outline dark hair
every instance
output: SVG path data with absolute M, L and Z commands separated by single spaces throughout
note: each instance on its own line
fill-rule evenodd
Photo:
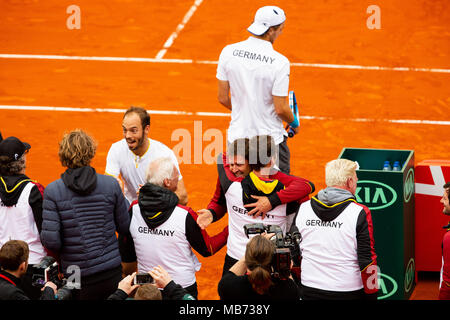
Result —
M 5 243 L 0 249 L 0 265 L 3 270 L 16 271 L 22 263 L 28 261 L 29 252 L 29 248 L 27 243 L 21 240 L 10 240 Z
M 245 262 L 248 268 L 251 272 L 248 276 L 249 282 L 251 283 L 253 290 L 259 294 L 265 294 L 272 285 L 271 270 L 271 264 L 274 251 L 274 244 L 268 239 L 260 235 L 255 236 L 247 243 L 245 255 Z
M 227 156 L 231 157 L 232 156 L 243 156 L 248 162 L 249 158 L 249 139 L 247 138 L 240 138 L 242 139 L 237 139 L 228 145 L 227 150 Z
M 278 153 L 278 147 L 275 143 L 273 138 L 268 135 L 259 135 L 251 138 L 249 142 L 249 162 L 251 170 L 259 171 L 268 164 L 269 164 L 272 158 L 276 161 Z
M 24 155 L 27 153 L 24 153 L 19 159 L 15 161 L 11 161 L 9 157 L 5 156 L 0 156 L 0 175 L 3 176 L 9 176 L 18 175 L 22 170 L 26 168 L 26 163 Z
M 150 116 L 147 111 L 143 108 L 139 107 L 131 106 L 125 113 L 123 117 L 123 120 L 128 114 L 132 113 L 136 113 L 139 117 L 141 121 L 142 129 L 146 129 L 145 128 L 147 125 L 150 126 Z
M 445 188 L 447 193 L 450 197 L 450 182 L 448 182 L 443 186 L 444 190 Z
M 266 36 L 266 35 L 269 31 L 269 30 L 273 28 L 273 30 L 277 31 L 276 30 L 285 22 L 281 23 L 277 25 L 269 27 L 264 33 L 259 36 L 262 37 Z

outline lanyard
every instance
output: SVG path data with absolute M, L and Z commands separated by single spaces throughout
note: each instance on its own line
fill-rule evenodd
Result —
M 12 281 L 12 280 L 5 276 L 1 274 L 0 273 L 0 278 L 2 278 L 6 280 L 15 286 L 17 285 Z

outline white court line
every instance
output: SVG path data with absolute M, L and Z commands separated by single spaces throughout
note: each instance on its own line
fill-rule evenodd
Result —
M 33 59 L 56 60 L 69 60 L 92 61 L 119 62 L 134 62 L 157 63 L 167 63 L 190 64 L 217 64 L 219 61 L 183 59 L 171 59 L 128 57 L 112 57 L 90 56 L 77 56 L 55 55 L 45 55 L 23 54 L 0 54 L 0 59 Z M 297 67 L 326 68 L 331 69 L 369 70 L 376 71 L 396 71 L 407 72 L 405 71 L 416 72 L 443 73 L 450 73 L 450 69 L 436 68 L 399 67 L 366 66 L 358 65 L 323 64 L 313 63 L 301 63 L 293 62 L 290 66 Z
M 64 107 L 50 106 L 30 106 L 8 105 L 0 105 L 0 110 L 20 110 L 43 111 L 55 111 L 88 112 L 111 113 L 124 113 L 127 109 L 97 108 Z M 330 121 L 335 120 L 337 121 L 342 120 L 354 122 L 384 122 L 404 124 L 440 125 L 450 126 L 450 121 L 422 120 L 398 119 L 375 119 L 365 118 L 337 119 L 330 117 L 303 115 L 305 116 L 300 116 L 300 119 L 307 120 L 326 120 Z M 183 111 L 161 110 L 148 110 L 149 114 L 168 115 L 188 115 L 212 117 L 230 117 L 232 113 L 208 112 L 191 112 Z
M 194 3 L 185 15 L 181 23 L 177 26 L 175 30 L 169 37 L 164 44 L 162 49 L 158 52 L 155 58 L 158 59 L 162 59 L 165 54 L 167 51 L 172 45 L 174 41 L 178 36 L 178 35 L 184 27 L 188 22 L 198 7 L 203 1 L 204 0 L 196 0 Z
M 350 65 L 329 64 L 309 63 L 291 63 L 291 66 L 309 67 L 318 68 L 324 68 L 343 69 L 364 70 L 387 71 L 409 71 L 422 72 L 443 73 L 450 73 L 450 69 L 436 68 L 427 68 L 405 67 L 392 67 L 372 66 Z
M 76 56 L 54 55 L 43 55 L 21 54 L 0 54 L 0 58 L 7 59 L 33 59 L 56 60 L 69 60 L 92 61 L 119 62 L 136 62 L 159 63 L 171 63 L 188 64 L 192 64 L 194 61 L 190 59 L 162 59 L 150 58 L 128 57 L 110 57 L 88 56 Z
M 7 105 L 0 105 L 0 109 L 9 110 L 19 110 L 42 111 L 47 111 L 86 112 L 112 113 L 124 113 L 127 109 L 102 108 L 90 108 L 68 107 L 46 106 L 29 106 Z M 159 110 L 147 110 L 149 114 L 170 115 L 193 115 L 196 113 L 191 112 L 181 111 Z

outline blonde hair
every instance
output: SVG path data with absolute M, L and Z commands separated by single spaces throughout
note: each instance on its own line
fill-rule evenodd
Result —
M 61 163 L 65 167 L 72 168 L 77 168 L 89 165 L 96 152 L 97 144 L 94 139 L 81 129 L 76 129 L 68 133 L 65 134 L 62 139 L 59 143 L 59 153 L 58 153 Z
M 325 180 L 327 187 L 338 186 L 345 186 L 348 179 L 352 177 L 355 172 L 357 168 L 357 163 L 353 161 L 346 159 L 336 159 L 327 163 L 325 167 Z

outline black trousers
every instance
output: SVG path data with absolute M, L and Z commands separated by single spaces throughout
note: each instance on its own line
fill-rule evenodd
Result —
M 198 298 L 198 289 L 196 281 L 195 283 L 190 286 L 184 288 L 185 290 L 197 300 Z
M 278 146 L 278 166 L 281 172 L 288 174 L 290 173 L 290 152 L 289 148 L 287 144 L 287 138 L 285 135 L 283 142 L 281 142 Z
M 32 280 L 34 272 L 37 271 L 32 265 L 29 265 L 26 274 L 21 278 L 21 282 L 20 286 L 23 291 L 24 291 L 25 295 L 31 299 L 32 300 L 39 300 L 42 292 L 41 291 L 41 287 L 39 286 L 33 286 L 32 284 Z
M 197 282 L 195 282 L 195 283 L 189 286 L 183 288 L 185 291 L 197 300 L 198 298 L 198 291 Z M 167 294 L 165 290 L 162 290 L 162 299 L 165 300 L 170 300 L 170 298 Z
M 231 257 L 230 257 L 227 253 L 225 257 L 223 269 L 222 276 L 223 277 L 228 270 L 236 263 L 239 261 Z
M 301 288 L 301 294 L 302 300 L 361 300 L 365 299 L 364 289 L 356 290 L 357 291 L 340 292 L 323 290 L 302 285 Z
M 86 276 L 81 278 L 81 289 L 76 289 L 72 291 L 72 300 L 106 300 L 110 295 L 116 291 L 118 287 L 118 283 L 122 280 L 122 269 L 120 265 L 119 267 L 101 272 L 92 275 Z

